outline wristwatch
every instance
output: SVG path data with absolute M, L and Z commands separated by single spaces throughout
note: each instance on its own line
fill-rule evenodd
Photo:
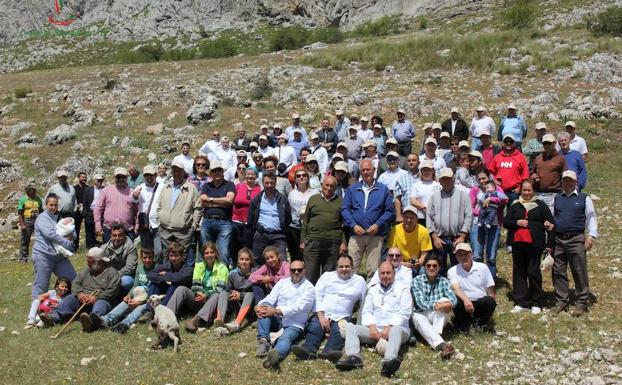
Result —
M 213 197 L 210 197 L 209 200 L 210 203 L 214 202 L 213 201 Z

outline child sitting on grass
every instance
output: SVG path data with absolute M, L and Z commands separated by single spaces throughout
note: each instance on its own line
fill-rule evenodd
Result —
M 31 328 L 35 326 L 39 327 L 43 327 L 43 324 L 37 315 L 42 312 L 47 313 L 55 309 L 65 296 L 71 292 L 71 281 L 68 279 L 60 276 L 55 283 L 54 289 L 42 294 L 32 302 L 25 329 Z

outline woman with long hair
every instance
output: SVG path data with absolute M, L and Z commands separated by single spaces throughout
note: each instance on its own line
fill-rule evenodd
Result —
M 236 185 L 235 190 L 235 196 L 232 209 L 232 219 L 234 231 L 234 241 L 231 243 L 232 255 L 236 255 L 241 248 L 252 248 L 252 237 L 251 230 L 248 225 L 248 216 L 250 207 L 250 203 L 253 198 L 261 192 L 261 188 L 257 182 L 258 174 L 256 167 L 248 167 L 245 171 L 245 177 L 244 181 Z
M 302 260 L 302 253 L 300 249 L 301 223 L 301 210 L 304 210 L 309 199 L 313 195 L 318 193 L 318 191 L 311 189 L 309 185 L 309 173 L 304 169 L 299 169 L 295 175 L 295 189 L 289 193 L 288 200 L 290 205 L 292 221 L 288 230 L 288 246 L 292 260 Z
M 199 192 L 202 190 L 203 185 L 211 181 L 211 179 L 208 174 L 210 163 L 207 157 L 203 155 L 198 155 L 194 158 L 193 167 L 193 175 L 188 177 L 187 181 L 191 183 L 196 187 Z

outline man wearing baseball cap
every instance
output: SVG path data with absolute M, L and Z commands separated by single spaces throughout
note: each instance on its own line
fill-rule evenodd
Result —
M 433 193 L 429 200 L 426 211 L 426 225 L 430 233 L 435 251 L 441 258 L 441 262 L 442 272 L 445 273 L 449 267 L 457 263 L 453 252 L 456 244 L 465 242 L 472 226 L 472 208 L 469 193 L 463 189 L 455 187 L 454 174 L 450 168 L 443 168 L 439 174 L 439 182 L 441 186 L 441 190 Z M 449 264 L 446 258 L 449 257 Z
M 347 137 L 348 133 L 348 129 L 351 125 L 350 120 L 344 116 L 344 111 L 341 109 L 336 109 L 335 112 L 336 121 L 335 122 L 335 131 L 337 135 L 338 141 L 343 141 Z
M 397 120 L 392 124 L 391 131 L 391 135 L 397 140 L 398 144 L 397 150 L 398 154 L 405 157 L 412 152 L 412 141 L 415 137 L 416 132 L 415 127 L 411 121 L 405 119 L 406 114 L 404 109 L 400 108 L 396 111 L 397 116 Z
M 373 131 L 369 128 L 368 123 L 369 125 L 369 119 L 366 115 L 360 118 L 361 124 L 357 133 L 357 136 L 364 140 L 362 141 L 367 141 L 371 140 L 374 135 Z
M 157 203 L 161 192 L 164 186 L 156 181 L 157 169 L 156 165 L 148 165 L 143 168 L 143 174 L 145 182 L 139 185 L 132 193 L 133 200 L 137 205 L 138 216 L 137 217 L 137 227 L 136 231 L 140 237 L 141 247 L 153 250 L 155 259 L 159 260 L 161 256 L 162 252 L 161 242 L 159 234 L 159 223 L 157 217 Z
M 397 152 L 391 151 L 386 156 L 384 159 L 386 160 L 388 167 L 383 173 L 378 176 L 378 182 L 383 184 L 387 186 L 392 196 L 396 197 L 396 184 L 399 179 L 407 174 L 407 172 L 399 167 L 399 156 Z
M 516 147 L 520 150 L 522 147 L 522 140 L 526 137 L 527 133 L 527 127 L 523 117 L 517 114 L 517 107 L 513 103 L 508 106 L 507 111 L 507 115 L 502 119 L 499 127 L 497 140 L 498 139 L 500 142 L 505 135 L 510 134 L 515 138 L 516 143 Z
M 451 110 L 451 116 L 447 120 L 443 122 L 441 126 L 443 132 L 448 132 L 450 137 L 457 137 L 461 140 L 467 140 L 469 135 L 469 130 L 467 124 L 461 116 L 457 107 L 453 107 Z
M 557 152 L 555 148 L 556 142 L 555 136 L 551 134 L 545 134 L 542 141 L 544 150 L 535 160 L 531 169 L 531 177 L 535 182 L 535 190 L 537 194 L 537 198 L 546 203 L 552 213 L 555 195 L 561 192 L 562 174 L 567 168 L 565 157 Z
M 287 135 L 290 142 L 294 140 L 294 134 L 296 130 L 299 130 L 301 135 L 301 139 L 305 141 L 306 143 L 307 139 L 307 133 L 303 126 L 300 123 L 301 119 L 299 114 L 298 113 L 294 113 L 291 118 L 292 118 L 292 125 L 286 128 L 285 133 Z
M 359 161 L 361 157 L 362 147 L 365 142 L 357 136 L 357 126 L 350 126 L 348 129 L 348 133 L 343 143 L 344 143 L 348 151 L 347 155 L 349 160 L 350 159 L 355 161 Z
M 542 142 L 543 137 L 547 134 L 547 125 L 543 122 L 538 122 L 535 126 L 536 138 L 529 139 L 526 144 L 522 149 L 523 154 L 529 159 L 529 167 L 531 168 L 536 157 L 542 153 L 544 149 Z
M 492 118 L 488 116 L 485 107 L 481 106 L 476 108 L 476 115 L 473 119 L 470 125 L 469 130 L 472 137 L 472 143 L 471 150 L 480 150 L 481 146 L 481 142 L 477 134 L 483 131 L 488 133 L 492 137 L 496 131 L 496 126 Z
M 557 305 L 553 310 L 554 314 L 566 310 L 569 304 L 569 283 L 567 275 L 567 267 L 570 263 L 575 289 L 576 305 L 571 315 L 578 317 L 587 312 L 590 292 L 589 286 L 586 253 L 593 247 L 593 240 L 598 237 L 598 228 L 593 201 L 587 194 L 578 192 L 577 187 L 577 177 L 575 171 L 567 170 L 562 175 L 562 192 L 556 195 L 554 200 L 555 236 L 554 262 L 552 275 Z M 585 233 L 587 225 L 587 236 Z
M 74 187 L 69 184 L 68 181 L 69 174 L 67 170 L 61 169 L 56 172 L 56 175 L 58 182 L 49 188 L 46 195 L 43 200 L 51 193 L 55 194 L 59 198 L 58 207 L 58 214 L 60 219 L 68 217 L 73 217 L 77 202 L 76 194 Z
M 420 155 L 420 163 L 424 162 L 424 161 L 428 160 L 434 163 L 434 166 L 437 177 L 438 177 L 440 170 L 446 167 L 444 159 L 436 155 L 437 141 L 432 137 L 430 137 L 425 140 L 424 145 L 424 154 Z
M 58 307 L 48 314 L 42 313 L 40 318 L 47 327 L 65 322 L 79 309 L 82 304 L 86 304 L 84 311 L 80 316 L 80 321 L 84 332 L 94 332 L 99 324 L 97 319 L 107 314 L 118 301 L 120 289 L 120 276 L 115 268 L 109 267 L 109 259 L 104 256 L 104 250 L 98 247 L 90 248 L 86 258 L 87 266 L 80 271 L 72 283 L 72 293 L 62 299 Z M 96 295 L 91 294 L 96 290 L 100 291 Z
M 508 198 L 508 208 L 512 204 L 514 200 L 518 199 L 521 183 L 530 177 L 529 171 L 525 157 L 515 146 L 515 139 L 512 134 L 508 134 L 503 137 L 503 151 L 498 154 L 494 157 L 492 162 L 488 167 L 489 171 L 494 175 L 496 181 L 501 187 Z
M 199 230 L 198 227 L 200 215 L 195 215 L 195 211 L 201 210 L 200 206 L 196 205 L 199 195 L 196 186 L 185 178 L 184 165 L 180 162 L 173 162 L 171 165 L 171 181 L 162 188 L 158 201 L 157 208 L 157 215 L 159 222 L 159 232 L 162 244 L 162 261 L 166 260 L 170 241 L 175 241 L 179 243 L 186 252 L 185 261 L 185 266 L 193 266 L 195 259 L 195 252 L 196 246 L 195 231 Z
M 422 267 L 426 256 L 432 249 L 432 245 L 429 232 L 425 227 L 418 223 L 417 210 L 415 206 L 409 205 L 404 208 L 401 214 L 403 222 L 395 226 L 391 229 L 387 243 L 387 248 L 395 247 L 399 249 L 403 258 L 403 263 L 413 270 L 414 275 L 417 275 L 418 271 Z
M 87 249 L 97 246 L 94 213 L 95 206 L 99 196 L 103 191 L 105 187 L 105 182 L 104 173 L 97 171 L 93 176 L 93 184 L 85 189 L 83 206 L 84 210 L 83 213 L 85 229 L 86 243 Z
M 585 161 L 587 161 L 588 153 L 586 142 L 582 137 L 576 135 L 576 123 L 573 121 L 567 121 L 565 124 L 565 128 L 566 132 L 570 135 L 570 149 L 579 152 L 583 157 Z
M 94 209 L 95 229 L 97 235 L 102 235 L 104 244 L 110 240 L 112 223 L 118 223 L 123 226 L 126 232 L 127 236 L 133 240 L 136 237 L 135 228 L 137 205 L 132 198 L 132 190 L 128 185 L 127 181 L 128 177 L 128 170 L 123 167 L 117 167 L 114 169 L 115 183 L 104 188 L 98 199 Z
M 447 276 L 450 282 L 452 288 L 458 299 L 458 302 L 454 308 L 454 326 L 460 330 L 467 331 L 472 325 L 477 329 L 490 328 L 493 315 L 496 308 L 496 292 L 494 280 L 490 271 L 484 263 L 473 261 L 471 247 L 466 243 L 457 243 L 454 252 L 457 258 L 458 264 L 449 269 Z
M 315 155 L 319 166 L 319 170 L 322 175 L 325 174 L 328 169 L 329 165 L 329 156 L 326 150 L 320 143 L 319 135 L 314 132 L 309 135 L 309 145 L 310 143 L 309 149 L 311 154 Z

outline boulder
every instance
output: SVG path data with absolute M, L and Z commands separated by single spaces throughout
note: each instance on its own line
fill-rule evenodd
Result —
M 77 136 L 77 132 L 73 127 L 66 124 L 62 124 L 55 129 L 50 131 L 46 132 L 46 142 L 50 145 L 56 145 L 61 144 L 69 140 L 73 139 Z

